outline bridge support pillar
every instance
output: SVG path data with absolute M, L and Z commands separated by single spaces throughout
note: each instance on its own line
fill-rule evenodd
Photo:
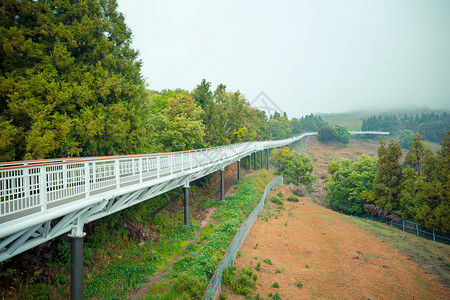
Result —
M 266 151 L 266 157 L 267 169 L 269 172 L 269 159 L 270 151 L 268 148 Z
M 248 156 L 249 170 L 251 170 L 252 166 L 252 161 L 251 163 L 252 158 L 251 154 Z
M 239 182 L 241 179 L 241 162 L 239 159 L 237 162 L 237 181 Z
M 257 170 L 257 152 L 255 152 L 254 155 L 254 170 Z
M 189 197 L 189 184 L 186 184 L 183 188 L 184 197 L 183 201 L 184 207 L 184 225 L 190 228 L 190 216 Z
M 84 285 L 83 262 L 83 238 L 87 234 L 83 233 L 81 234 L 70 234 L 69 236 L 71 240 L 71 283 L 70 300 L 79 300 L 84 299 Z
M 261 156 L 261 168 L 264 168 L 264 161 L 263 163 L 264 155 L 264 150 L 263 150 L 260 152 Z
M 221 169 L 221 195 L 221 199 L 222 201 L 225 200 L 225 190 L 224 173 L 224 169 Z

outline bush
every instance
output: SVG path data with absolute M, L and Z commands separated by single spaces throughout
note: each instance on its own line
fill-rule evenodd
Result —
M 186 274 L 187 273 L 183 273 L 177 280 L 175 284 L 175 287 L 177 291 L 181 293 L 187 291 L 197 299 L 200 299 L 203 295 L 205 288 L 205 287 L 202 281 L 195 276 Z
M 274 265 L 273 264 L 270 259 L 266 258 L 265 260 L 264 258 L 264 262 L 270 265 Z
M 28 297 L 31 299 L 36 299 L 40 300 L 49 299 L 51 291 L 50 290 L 50 286 L 46 285 L 48 284 L 41 283 L 37 283 L 39 284 L 33 284 L 29 286 L 28 293 Z
M 271 202 L 275 203 L 273 204 L 282 205 L 283 203 L 283 201 L 279 198 L 277 196 L 273 196 L 272 198 L 271 196 Z
M 298 287 L 302 287 L 303 285 L 302 281 L 300 279 L 297 284 Z
M 299 202 L 298 196 L 297 198 L 295 195 L 291 194 L 287 199 L 287 201 L 292 202 Z
M 297 186 L 292 189 L 292 193 L 299 197 L 305 197 L 307 194 L 307 189 L 303 186 Z
M 272 299 L 275 300 L 281 300 L 282 299 L 278 292 L 278 291 L 274 294 Z
M 230 288 L 233 292 L 233 293 L 242 295 L 246 296 L 250 294 L 256 286 L 256 281 L 258 277 L 250 268 L 243 268 L 241 272 L 236 276 L 236 267 L 230 266 L 224 270 L 222 278 L 222 284 Z
M 257 262 L 256 268 L 254 268 L 258 271 L 260 271 L 261 263 L 262 262 Z
M 279 288 L 279 284 L 276 282 L 275 282 L 271 285 L 275 288 Z

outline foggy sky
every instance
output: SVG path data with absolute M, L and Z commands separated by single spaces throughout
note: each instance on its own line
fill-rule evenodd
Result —
M 120 12 L 124 13 L 126 22 L 133 32 L 133 47 L 139 50 L 143 65 L 142 70 L 151 90 L 183 88 L 191 91 L 204 78 L 211 82 L 214 89 L 219 82 L 227 85 L 227 90 L 240 90 L 250 102 L 263 90 L 290 118 L 313 112 L 338 112 L 364 108 L 411 107 L 450 108 L 450 0 L 408 0 L 250 1 L 190 1 L 118 0 Z

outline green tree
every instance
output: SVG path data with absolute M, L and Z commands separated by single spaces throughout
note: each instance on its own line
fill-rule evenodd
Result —
M 414 133 L 408 130 L 403 130 L 400 134 L 399 139 L 399 143 L 403 149 L 404 148 L 409 149 L 411 146 L 413 142 L 414 137 Z
M 399 160 L 402 155 L 401 148 L 397 141 L 391 140 L 387 147 L 383 139 L 381 141 L 378 150 L 378 167 L 377 174 L 375 178 L 375 183 L 373 187 L 376 197 L 375 204 L 384 209 L 391 212 L 396 212 L 398 206 L 400 190 L 401 190 L 402 168 Z
M 449 187 L 448 160 L 448 136 L 443 140 L 441 152 L 438 155 L 434 153 L 423 144 L 418 134 L 417 134 L 411 147 L 405 163 L 407 168 L 403 170 L 403 177 L 402 188 L 400 196 L 400 215 L 406 219 L 411 219 L 429 228 L 434 228 L 446 232 L 450 231 L 450 221 L 448 217 L 450 213 Z
M 7 1 L 2 3 L 0 25 L 0 88 L 1 119 L 0 136 L 5 143 L 1 147 L 3 160 L 58 157 L 65 156 L 121 154 L 136 153 L 148 150 L 148 141 L 145 124 L 148 115 L 144 82 L 140 72 L 141 63 L 138 59 L 138 52 L 131 48 L 131 32 L 125 24 L 123 15 L 117 11 L 116 0 L 58 1 L 41 1 Z
M 169 91 L 163 97 L 156 96 L 158 103 L 164 103 L 161 110 L 151 115 L 149 122 L 151 130 L 150 137 L 154 145 L 156 151 L 173 151 L 190 150 L 196 148 L 200 148 L 204 146 L 203 140 L 204 134 L 204 125 L 201 118 L 203 111 L 194 101 L 192 97 L 186 93 L 177 94 L 173 92 Z
M 334 132 L 332 127 L 328 125 L 324 126 L 323 126 L 318 129 L 318 140 L 322 142 L 329 142 L 334 140 L 335 139 Z
M 328 194 L 327 198 L 329 207 L 334 210 L 340 211 L 348 214 L 361 215 L 364 211 L 363 206 L 365 202 L 365 196 L 372 191 L 374 180 L 377 173 L 377 163 L 375 159 L 363 154 L 357 161 L 352 163 L 349 159 L 343 159 L 340 164 L 339 163 L 336 171 L 334 167 L 330 170 L 333 174 L 328 181 L 326 187 Z
M 310 174 L 313 172 L 313 165 L 309 157 L 304 154 L 300 154 L 294 151 L 290 151 L 288 147 L 279 149 L 272 150 L 273 163 L 277 170 L 277 173 L 283 175 L 287 183 L 292 183 L 297 185 L 302 184 L 309 186 L 314 182 L 316 178 Z
M 333 129 L 333 134 L 335 139 L 341 142 L 346 145 L 349 143 L 350 138 L 350 134 L 348 130 L 347 130 L 343 127 L 336 125 Z
M 421 172 L 423 168 L 425 156 L 430 154 L 430 149 L 422 142 L 422 138 L 420 134 L 416 133 L 414 136 L 412 144 L 408 153 L 405 158 L 405 160 L 404 164 L 413 166 L 416 170 L 418 174 L 418 176 L 421 176 Z

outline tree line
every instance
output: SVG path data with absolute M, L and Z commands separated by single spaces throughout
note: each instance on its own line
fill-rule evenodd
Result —
M 381 139 L 377 158 L 373 158 L 363 155 L 355 162 L 345 159 L 338 163 L 331 163 L 328 167 L 328 171 L 331 175 L 328 180 L 326 187 L 328 194 L 328 204 L 332 209 L 355 215 L 364 215 L 364 203 L 371 203 L 404 219 L 412 220 L 428 228 L 433 228 L 445 232 L 450 232 L 450 221 L 448 217 L 450 212 L 450 132 L 449 130 L 441 143 L 441 150 L 436 154 L 423 142 L 420 134 L 416 133 L 408 153 L 402 162 L 402 152 L 398 141 L 392 140 L 387 144 Z
M 306 131 L 314 131 L 324 124 L 321 118 L 312 115 L 297 119 L 289 120 L 286 114 L 275 113 L 271 117 L 251 106 L 242 93 L 228 91 L 223 83 L 214 88 L 205 79 L 191 91 L 180 90 L 149 91 L 141 72 L 142 62 L 139 58 L 139 53 L 131 47 L 132 33 L 125 23 L 123 15 L 117 11 L 117 2 L 113 0 L 88 0 L 84 1 L 8 1 L 1 4 L 0 34 L 0 161 L 39 159 L 62 157 L 112 155 L 184 150 L 252 140 L 281 139 Z
M 450 116 L 446 112 L 440 113 L 433 113 L 422 113 L 420 117 L 417 113 L 414 117 L 412 114 L 404 114 L 399 117 L 396 115 L 384 115 L 372 116 L 366 119 L 363 119 L 362 123 L 361 130 L 366 131 L 376 130 L 377 131 L 387 131 L 405 135 L 409 134 L 410 137 L 416 132 L 420 133 L 424 139 L 435 142 L 440 142 L 444 137 L 450 125 Z M 410 143 L 406 142 L 407 143 L 401 146 L 409 146 L 413 138 L 409 138 Z

